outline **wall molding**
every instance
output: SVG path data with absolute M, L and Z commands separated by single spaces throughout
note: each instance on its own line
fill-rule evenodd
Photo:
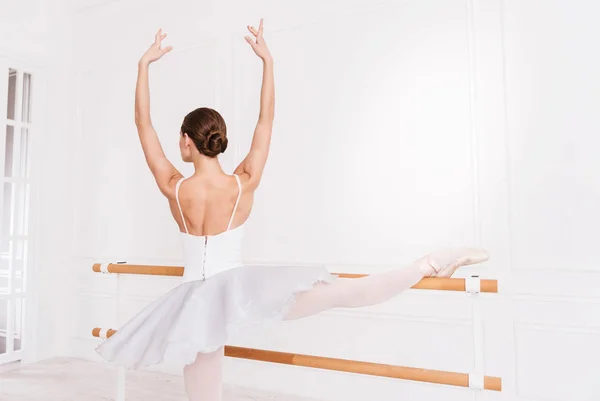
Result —
M 477 121 L 477 93 L 476 64 L 474 6 L 473 0 L 465 0 L 467 43 L 468 73 L 469 89 L 469 108 L 470 136 L 472 176 L 471 175 L 472 185 L 473 217 L 473 243 L 477 246 L 481 246 L 483 240 L 482 223 L 480 207 L 481 190 L 480 179 L 479 148 L 479 131 Z
M 356 310 L 348 310 L 341 308 L 323 312 L 319 315 L 329 316 L 344 317 L 355 319 L 364 319 L 381 321 L 388 320 L 400 321 L 407 323 L 422 323 L 442 325 L 461 326 L 472 326 L 472 319 L 452 317 L 444 318 L 425 316 L 413 316 L 400 313 L 386 312 L 367 312 Z
M 562 325 L 531 322 L 524 320 L 519 320 L 515 319 L 514 321 L 515 333 L 519 331 L 536 331 L 560 333 L 589 334 L 600 336 L 600 325 Z
M 512 268 L 512 272 L 531 272 L 535 273 L 552 272 L 564 273 L 566 274 L 573 273 L 577 273 L 590 274 L 588 273 L 596 274 L 600 274 L 600 269 L 591 267 L 581 268 L 573 268 L 554 266 L 549 268 L 547 267 L 516 267 Z

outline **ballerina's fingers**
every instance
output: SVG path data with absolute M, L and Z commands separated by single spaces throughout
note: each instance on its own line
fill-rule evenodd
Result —
M 166 37 L 168 33 L 163 33 L 161 29 L 163 28 L 159 29 L 155 36 L 155 42 L 154 44 L 156 48 L 160 52 L 161 56 L 171 51 L 173 48 L 172 46 L 168 46 L 164 48 L 161 48 L 162 42 Z
M 249 25 L 248 24 L 248 29 L 252 34 L 254 37 L 258 37 L 259 35 L 259 31 L 256 30 L 253 26 Z
M 159 29 L 155 36 L 155 44 L 159 46 L 164 38 L 167 36 L 167 33 L 162 33 L 162 29 L 163 28 Z
M 263 33 L 263 19 L 261 18 L 258 31 L 258 36 L 261 37 L 262 37 Z
M 263 32 L 263 19 L 260 20 L 260 21 L 258 30 L 252 26 L 250 25 L 248 25 L 248 29 L 252 34 L 253 36 L 257 38 L 257 42 L 258 41 L 262 38 Z
M 256 48 L 257 44 L 255 40 L 254 40 L 249 36 L 245 36 L 246 41 L 247 41 L 254 50 L 256 50 Z

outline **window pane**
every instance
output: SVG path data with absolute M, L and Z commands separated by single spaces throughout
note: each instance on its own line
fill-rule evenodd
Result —
M 0 294 L 4 293 L 8 293 L 8 277 L 10 262 L 10 256 L 8 252 L 0 252 Z
M 13 258 L 13 277 L 15 277 L 17 272 L 21 275 L 25 271 L 27 258 L 27 244 L 25 240 L 17 240 L 12 242 L 13 248 L 12 254 Z
M 26 215 L 28 210 L 26 202 L 28 189 L 28 185 L 23 183 L 13 184 L 13 191 L 15 191 L 13 198 L 14 204 L 12 211 L 12 226 L 11 235 L 21 236 L 26 234 L 26 226 L 25 228 Z
M 16 93 L 16 86 L 17 74 L 16 70 L 10 69 L 9 70 L 8 96 L 7 109 L 7 119 L 15 119 L 15 115 Z
M 13 159 L 15 138 L 14 135 L 14 127 L 8 124 L 6 127 L 5 153 L 5 160 L 4 173 L 5 177 L 11 177 L 13 173 Z
M 27 263 L 27 240 L 14 240 L 9 242 L 9 252 L 0 252 L 0 293 L 24 293 L 26 290 L 25 286 Z M 12 264 L 12 276 L 9 278 L 9 273 L 11 269 L 11 262 Z M 10 278 L 12 281 L 8 282 Z
M 27 178 L 29 174 L 29 131 L 26 127 L 16 131 L 12 125 L 7 125 L 6 132 L 5 155 L 5 177 Z
M 21 235 L 27 236 L 29 234 L 28 230 L 29 226 L 29 216 L 30 210 L 29 206 L 30 194 L 30 184 L 24 184 L 24 190 L 23 198 L 24 196 L 23 207 L 23 220 L 22 224 Z
M 27 73 L 23 73 L 23 87 L 22 110 L 22 121 L 29 123 L 30 121 L 30 108 L 31 78 L 31 74 Z
M 13 200 L 13 184 L 9 183 L 4 183 L 4 187 L 2 207 L 2 212 L 0 216 L 0 221 L 1 227 L 0 234 L 0 252 L 9 252 L 9 236 L 12 235 L 12 216 L 11 216 Z
M 19 169 L 18 176 L 26 179 L 29 175 L 29 163 L 28 159 L 29 153 L 29 138 L 28 134 L 29 130 L 26 128 L 21 128 L 20 146 Z
M 13 286 L 12 292 L 15 293 L 20 294 L 24 292 L 25 292 L 24 283 L 24 272 L 22 271 L 14 271 L 12 279 L 12 288 Z

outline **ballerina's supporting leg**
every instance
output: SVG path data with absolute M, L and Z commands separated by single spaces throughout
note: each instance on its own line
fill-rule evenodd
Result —
M 458 249 L 435 252 L 409 265 L 402 268 L 357 279 L 340 279 L 330 283 L 320 283 L 314 286 L 311 290 L 298 294 L 294 305 L 284 318 L 288 320 L 297 319 L 317 314 L 335 307 L 344 307 L 348 308 L 370 306 L 385 302 L 415 285 L 424 277 L 436 276 L 441 277 L 450 277 L 458 267 L 482 262 L 488 259 L 487 252 L 477 249 Z
M 218 350 L 211 353 L 198 353 L 195 361 L 191 364 L 184 366 L 184 375 L 185 389 L 190 401 L 222 401 L 222 368 L 224 356 L 224 348 L 222 347 Z

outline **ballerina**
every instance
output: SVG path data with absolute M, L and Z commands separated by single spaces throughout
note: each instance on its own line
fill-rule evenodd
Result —
M 300 319 L 337 307 L 362 307 L 382 303 L 410 288 L 425 277 L 450 277 L 459 267 L 486 261 L 488 257 L 486 250 L 474 248 L 449 249 L 431 253 L 409 264 L 390 271 L 352 280 L 338 279 L 322 267 L 290 266 L 243 266 L 241 255 L 244 224 L 252 211 L 254 194 L 259 186 L 269 152 L 274 116 L 274 91 L 273 60 L 263 36 L 263 19 L 257 29 L 248 25 L 251 35 L 244 38 L 263 63 L 263 72 L 259 115 L 249 153 L 231 175 L 224 173 L 217 156 L 226 151 L 228 143 L 226 122 L 216 110 L 204 107 L 192 111 L 183 118 L 179 139 L 182 161 L 194 163 L 195 173 L 186 179 L 165 156 L 150 117 L 149 66 L 171 51 L 172 47 L 161 47 L 166 34 L 159 30 L 153 43 L 139 61 L 135 103 L 135 121 L 146 161 L 162 194 L 168 199 L 172 215 L 179 227 L 183 247 L 184 271 L 182 283 L 151 303 L 120 328 L 118 332 L 96 347 L 96 351 L 105 359 L 131 369 L 138 369 L 165 361 L 180 362 L 183 367 L 186 393 L 191 401 L 220 401 L 222 396 L 222 365 L 225 345 L 232 334 L 251 324 L 267 321 Z

